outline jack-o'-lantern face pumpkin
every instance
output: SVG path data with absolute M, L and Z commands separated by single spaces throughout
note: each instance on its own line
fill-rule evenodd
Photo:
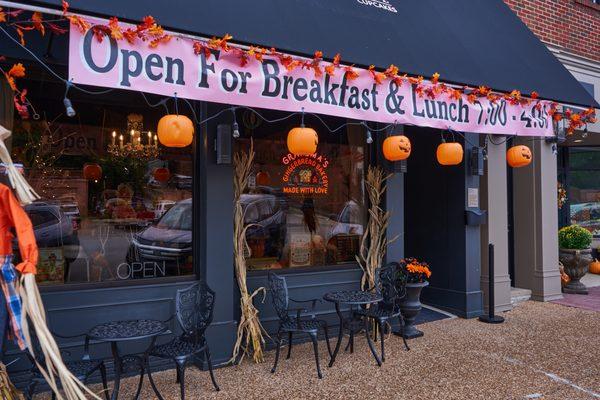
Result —
M 532 153 L 529 147 L 522 145 L 518 145 L 512 147 L 508 150 L 506 155 L 508 164 L 513 168 L 517 168 L 526 166 L 530 164 L 533 158 Z
M 318 137 L 317 132 L 313 129 L 302 126 L 300 127 L 296 127 L 289 131 L 287 139 L 287 145 L 290 153 L 296 155 L 311 155 L 316 152 L 318 144 Z
M 406 136 L 402 135 L 395 136 L 391 136 L 385 139 L 383 143 L 383 153 L 385 158 L 390 161 L 399 161 L 407 159 L 410 155 L 412 149 L 410 140 Z

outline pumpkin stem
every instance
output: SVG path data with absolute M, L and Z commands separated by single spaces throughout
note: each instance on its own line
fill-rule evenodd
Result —
M 178 105 L 177 92 L 174 92 L 175 107 L 176 115 L 179 115 L 178 110 Z
M 304 120 L 305 111 L 304 113 L 304 107 L 302 107 L 301 110 L 301 127 L 303 128 L 305 127 Z

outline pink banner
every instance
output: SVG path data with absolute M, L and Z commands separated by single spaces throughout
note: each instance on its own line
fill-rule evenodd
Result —
M 85 35 L 73 26 L 70 31 L 69 60 L 69 76 L 74 83 L 146 92 L 167 96 L 176 95 L 183 98 L 226 104 L 296 112 L 300 110 L 358 120 L 404 124 L 445 129 L 450 128 L 465 132 L 528 136 L 553 136 L 552 118 L 547 114 L 551 103 L 543 101 L 527 105 L 511 104 L 503 98 L 493 103 L 483 96 L 470 103 L 465 94 L 456 100 L 446 93 L 438 94 L 434 100 L 426 95 L 415 93 L 415 87 L 407 82 L 400 86 L 388 79 L 377 85 L 368 72 L 361 70 L 358 78 L 348 81 L 340 69 L 332 77 L 327 74 L 317 78 L 313 71 L 298 68 L 289 73 L 275 58 L 265 56 L 262 63 L 253 59 L 245 66 L 240 66 L 240 60 L 230 52 L 213 51 L 213 56 L 194 55 L 190 39 L 175 37 L 168 43 L 151 48 L 144 41 L 132 46 L 126 40 L 116 41 L 106 36 L 102 43 L 96 40 L 91 29 Z M 424 89 L 433 84 L 424 81 L 421 85 Z M 102 25 L 107 22 L 98 20 Z

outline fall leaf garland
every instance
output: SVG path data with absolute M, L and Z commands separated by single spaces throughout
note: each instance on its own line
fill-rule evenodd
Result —
M 353 65 L 341 65 L 341 54 L 336 54 L 331 62 L 324 66 L 323 52 L 319 50 L 315 51 L 312 59 L 301 58 L 282 53 L 273 48 L 268 49 L 260 46 L 250 46 L 246 49 L 230 44 L 233 36 L 228 33 L 221 37 L 213 37 L 208 40 L 192 40 L 192 49 L 197 56 L 203 54 L 208 60 L 215 50 L 230 53 L 237 57 L 242 67 L 254 60 L 262 63 L 267 55 L 276 58 L 287 71 L 291 72 L 298 68 L 312 70 L 316 78 L 322 77 L 324 73 L 334 77 L 339 70 L 348 81 L 357 79 L 363 71 L 355 69 Z M 412 85 L 417 96 L 435 99 L 444 94 L 457 101 L 466 95 L 466 101 L 472 104 L 480 98 L 485 98 L 493 104 L 502 99 L 513 105 L 528 106 L 535 102 L 534 107 L 539 111 L 542 106 L 538 93 L 534 90 L 527 98 L 518 90 L 513 90 L 509 93 L 497 93 L 485 86 L 456 88 L 440 82 L 440 74 L 435 72 L 427 84 L 423 76 L 413 77 L 400 73 L 398 67 L 392 64 L 383 72 L 378 71 L 373 64 L 367 70 L 376 85 L 380 85 L 389 80 L 400 86 L 405 83 Z M 132 45 L 139 41 L 146 42 L 150 48 L 155 48 L 162 44 L 168 43 L 172 38 L 152 16 L 145 16 L 139 24 L 125 28 L 121 25 L 117 17 L 111 17 L 106 25 L 93 25 L 83 17 L 69 12 L 69 2 L 62 0 L 62 16 L 83 33 L 92 29 L 96 39 L 101 43 L 107 35 L 118 41 L 125 40 Z M 28 20 L 13 22 L 8 22 L 23 13 L 23 9 L 7 12 L 0 8 L 0 23 L 7 23 L 16 29 L 22 45 L 25 45 L 25 31 L 38 31 L 43 37 L 48 29 L 57 34 L 64 34 L 68 30 L 50 21 L 44 21 L 43 16 L 40 12 L 34 12 Z M 563 113 L 558 112 L 558 103 L 552 103 L 548 113 L 555 122 L 567 118 L 569 122 L 567 129 L 567 135 L 589 123 L 596 122 L 595 109 L 591 107 L 578 113 L 568 109 Z M 11 87 L 20 94 L 16 89 L 15 78 L 24 77 L 5 73 Z M 26 109 L 26 101 L 19 98 L 20 105 Z

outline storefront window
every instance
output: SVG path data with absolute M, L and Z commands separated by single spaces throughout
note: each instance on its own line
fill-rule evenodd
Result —
M 571 223 L 579 225 L 591 231 L 596 237 L 600 237 L 600 147 L 573 147 L 569 149 L 569 166 L 568 181 L 569 187 L 568 191 L 570 206 L 570 215 Z
M 248 110 L 243 115 L 242 138 L 236 140 L 236 150 L 248 150 L 252 136 L 256 153 L 254 166 L 248 189 L 241 199 L 245 216 L 245 223 L 250 225 L 247 231 L 247 239 L 250 250 L 247 261 L 250 270 L 310 267 L 355 263 L 366 221 L 366 211 L 363 184 L 366 161 L 365 134 L 361 127 L 352 126 L 332 134 L 325 130 L 319 122 L 310 120 L 313 128 L 319 132 L 319 143 L 317 153 L 311 156 L 295 156 L 288 153 L 286 143 L 287 132 L 294 126 L 293 121 L 271 124 L 263 123 Z M 332 127 L 342 125 L 345 120 L 331 118 L 328 122 Z M 277 113 L 270 113 L 273 118 L 282 117 Z
M 54 81 L 33 64 L 26 66 L 29 79 L 21 81 L 40 119 L 22 120 L 18 115 L 4 116 L 3 122 L 13 133 L 9 146 L 14 162 L 22 164 L 26 178 L 42 198 L 24 208 L 32 221 L 40 253 L 37 278 L 40 285 L 154 279 L 192 274 L 192 202 L 193 156 L 192 145 L 179 150 L 159 145 L 155 131 L 158 121 L 165 113 L 164 108 L 150 108 L 139 92 L 113 90 L 109 93 L 93 96 L 71 91 L 70 97 L 77 114 L 73 118 L 67 117 L 61 100 L 64 95 L 64 84 Z M 2 97 L 13 98 L 4 86 Z

